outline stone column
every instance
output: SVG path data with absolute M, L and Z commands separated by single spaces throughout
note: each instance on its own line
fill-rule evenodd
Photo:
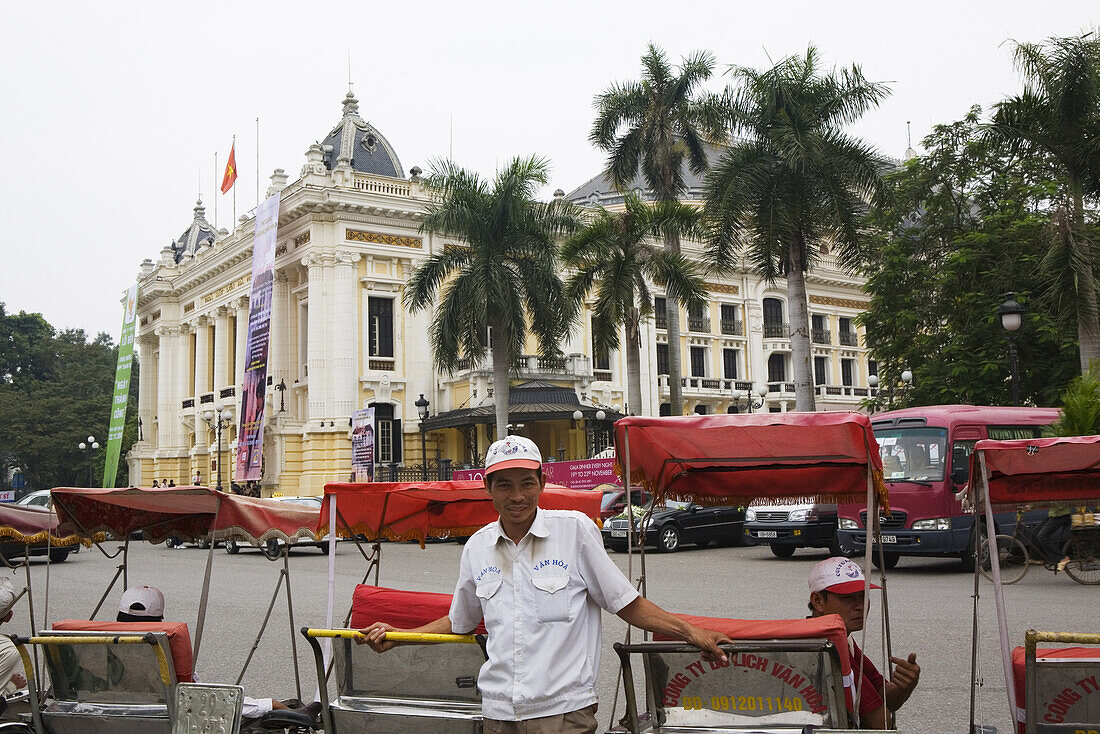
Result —
M 175 385 L 174 380 L 177 359 L 176 354 L 178 327 L 164 326 L 157 328 L 155 333 L 159 338 L 159 348 L 157 386 L 157 445 L 160 450 L 174 445 L 174 426 L 177 420 L 177 404 L 173 394 Z
M 247 348 L 249 311 L 248 306 L 249 302 L 247 298 L 241 298 L 234 303 L 235 309 L 235 322 L 236 332 L 234 366 L 234 372 L 230 377 L 230 383 L 237 386 L 237 399 L 240 400 L 240 392 L 244 374 Z
M 228 309 L 224 306 L 218 308 L 215 313 L 214 354 L 214 382 L 213 387 L 215 402 L 219 399 L 218 391 L 229 384 L 228 374 L 229 360 L 229 328 Z
M 357 315 L 359 311 L 356 301 L 358 289 L 356 285 L 357 263 L 360 259 L 359 253 L 338 250 L 335 255 L 332 313 L 334 318 L 332 382 L 333 388 L 332 417 L 350 417 L 356 406 L 358 393 L 358 362 Z
M 139 366 L 139 395 L 138 416 L 141 422 L 142 440 L 153 446 L 157 445 L 157 437 L 154 431 L 154 418 L 156 414 L 157 400 L 157 390 L 156 369 L 154 364 L 153 351 L 154 338 L 150 335 L 142 335 L 137 338 L 137 342 Z
M 268 374 L 272 376 L 272 385 L 277 385 L 280 380 L 285 380 L 290 376 L 289 333 L 289 315 L 288 304 L 290 300 L 288 279 L 285 273 L 278 271 L 274 272 L 271 312 Z M 278 401 L 276 395 L 276 406 Z
M 182 407 L 182 401 L 189 397 L 193 384 L 189 374 L 190 358 L 190 327 L 186 324 L 181 324 L 178 328 L 176 338 L 176 373 L 174 377 L 175 393 L 175 406 L 178 411 L 174 426 L 175 439 L 174 446 L 184 448 L 188 447 L 188 428 L 179 420 L 185 413 Z M 185 477 L 178 477 L 177 483 Z
M 307 369 L 307 420 L 318 420 L 324 417 L 326 405 L 325 382 L 326 361 L 325 356 L 325 294 L 324 274 L 325 268 L 320 258 L 313 253 L 303 257 L 302 264 L 308 268 L 308 313 L 306 365 Z
M 201 395 L 210 392 L 209 377 L 210 343 L 210 332 L 209 319 L 206 315 L 196 318 L 192 328 L 196 337 L 195 341 L 194 382 L 193 388 L 197 407 Z

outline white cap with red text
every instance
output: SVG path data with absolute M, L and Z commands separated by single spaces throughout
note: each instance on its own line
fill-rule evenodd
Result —
M 845 557 L 832 557 L 821 562 L 814 566 L 809 576 L 809 589 L 811 593 L 825 591 L 838 594 L 852 594 L 865 590 L 865 576 L 860 566 L 853 561 Z M 871 584 L 870 589 L 881 589 L 879 585 Z
M 512 435 L 497 441 L 490 446 L 486 454 L 485 471 L 486 475 L 498 470 L 514 468 L 540 469 L 542 462 L 541 453 L 533 441 L 525 437 Z

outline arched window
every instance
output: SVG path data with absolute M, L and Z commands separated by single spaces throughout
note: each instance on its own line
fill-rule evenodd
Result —
M 783 303 L 781 300 L 774 298 L 763 298 L 763 307 L 764 334 L 766 338 L 785 338 L 789 336 L 789 330 L 784 318 Z
M 786 368 L 787 354 L 780 352 L 775 352 L 770 355 L 768 361 L 768 383 L 787 382 L 787 372 Z
M 662 403 L 659 407 L 659 416 L 671 416 L 671 408 L 670 403 Z

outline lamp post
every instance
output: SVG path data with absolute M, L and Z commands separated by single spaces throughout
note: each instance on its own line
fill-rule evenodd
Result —
M 867 381 L 869 388 L 868 395 L 869 399 L 868 402 L 869 414 L 873 415 L 877 406 L 877 389 L 879 382 L 877 375 L 872 374 L 868 376 Z
M 422 480 L 427 481 L 427 465 L 426 442 L 426 434 L 424 422 L 429 416 L 429 408 L 430 402 L 425 398 L 422 392 L 416 401 L 414 401 L 414 405 L 417 409 L 420 421 L 420 428 L 422 455 Z
M 284 379 L 280 379 L 280 382 L 276 385 L 274 387 L 275 390 L 279 391 L 280 395 L 280 407 L 279 412 L 285 412 L 285 393 L 287 386 Z
M 94 459 L 95 451 L 100 447 L 94 436 L 88 435 L 86 442 L 78 443 L 78 449 L 89 452 L 88 481 L 88 486 L 93 488 L 94 474 Z
M 999 317 L 1009 343 L 1009 349 L 1011 376 L 1012 401 L 1014 406 L 1020 406 L 1018 370 L 1018 360 L 1016 344 L 1016 333 L 1022 324 L 1022 317 L 1026 310 L 1022 305 L 1015 300 L 1013 292 L 1006 294 L 1006 301 L 997 308 L 996 313 Z
M 752 391 L 743 391 L 735 388 L 731 394 L 735 407 L 744 398 L 746 402 L 748 410 L 750 414 L 764 406 L 768 389 L 766 385 L 753 385 Z
M 216 431 L 217 451 L 217 483 L 215 488 L 219 491 L 223 491 L 222 472 L 223 468 L 222 455 L 222 442 L 223 430 L 229 426 L 233 419 L 232 411 L 219 401 L 214 404 L 214 411 L 208 410 L 203 414 L 203 418 L 211 429 Z

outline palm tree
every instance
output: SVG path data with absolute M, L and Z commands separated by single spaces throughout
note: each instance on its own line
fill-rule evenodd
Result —
M 419 229 L 463 240 L 465 244 L 449 245 L 417 267 L 403 294 L 404 305 L 414 313 L 435 303 L 437 291 L 441 297 L 428 335 L 438 369 L 453 375 L 464 357 L 474 365 L 482 363 L 491 348 L 497 439 L 507 436 L 510 370 L 523 350 L 529 330 L 536 337 L 540 355 L 556 356 L 566 328 L 562 310 L 562 282 L 558 273 L 556 236 L 573 231 L 577 221 L 572 207 L 565 202 L 543 203 L 533 199 L 538 187 L 548 182 L 548 160 L 535 156 L 511 160 L 490 182 L 448 160 L 436 163 L 426 182 L 439 196 L 429 207 Z
M 708 292 L 695 264 L 679 253 L 653 246 L 654 238 L 670 235 L 698 235 L 699 211 L 692 207 L 674 202 L 659 202 L 651 206 L 634 195 L 626 195 L 624 212 L 612 212 L 600 207 L 595 210 L 589 223 L 563 245 L 561 256 L 564 264 L 575 272 L 565 285 L 565 300 L 571 316 L 581 313 L 581 305 L 590 292 L 595 291 L 593 307 L 593 337 L 595 356 L 603 356 L 620 347 L 620 326 L 626 330 L 627 402 L 633 414 L 641 413 L 642 400 L 640 366 L 641 342 L 640 323 L 653 312 L 649 281 L 665 288 L 666 298 L 692 306 L 703 305 Z
M 712 74 L 714 62 L 712 54 L 699 52 L 683 60 L 678 70 L 670 66 L 662 50 L 651 43 L 642 59 L 643 71 L 641 81 L 615 84 L 596 97 L 597 116 L 589 136 L 591 142 L 608 153 L 607 174 L 620 190 L 627 191 L 640 171 L 646 183 L 659 202 L 676 202 L 685 191 L 684 166 L 697 175 L 704 173 L 708 165 L 706 145 L 725 139 L 719 97 L 696 91 Z M 673 415 L 681 415 L 683 411 L 681 372 L 679 305 L 674 297 L 666 299 L 669 360 L 670 407 Z M 664 248 L 675 254 L 680 252 L 680 238 L 674 230 L 664 235 Z
M 1085 226 L 1084 199 L 1100 194 L 1100 42 L 1092 32 L 1076 37 L 1048 39 L 1046 45 L 1023 43 L 1015 46 L 1014 63 L 1024 78 L 1024 92 L 1000 103 L 987 130 L 990 135 L 1009 144 L 1022 155 L 1045 155 L 1061 173 L 1060 212 L 1056 212 L 1053 242 L 1042 264 L 1053 295 L 1069 312 L 1076 312 L 1082 375 L 1087 372 L 1091 360 L 1100 359 L 1100 325 L 1098 317 L 1094 245 Z
M 840 265 L 855 271 L 860 259 L 859 219 L 869 201 L 881 196 L 884 159 L 865 143 L 844 133 L 841 126 L 854 121 L 888 94 L 886 86 L 867 81 L 857 66 L 825 74 L 820 71 L 817 51 L 811 45 L 804 56 L 791 56 L 764 71 L 732 66 L 731 70 L 739 86 L 727 94 L 734 141 L 708 175 L 704 208 L 712 224 L 712 237 L 706 254 L 718 267 L 732 267 L 736 253 L 744 250 L 756 270 L 770 283 L 784 276 L 787 282 L 796 411 L 815 410 L 805 273 L 816 265 L 822 244 L 829 243 Z

